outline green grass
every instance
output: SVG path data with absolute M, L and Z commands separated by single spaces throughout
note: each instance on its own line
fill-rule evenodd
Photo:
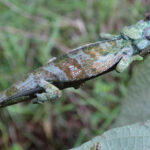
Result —
M 99 32 L 107 32 L 117 34 L 123 26 L 131 24 L 142 18 L 148 10 L 150 3 L 142 0 L 91 0 L 82 0 L 35 0 L 0 0 L 0 91 L 4 90 L 16 81 L 22 78 L 25 74 L 46 63 L 50 58 L 58 56 L 72 49 L 90 42 L 98 41 Z M 130 74 L 127 70 L 126 73 L 120 74 L 113 72 L 111 73 L 88 82 L 79 89 L 78 90 L 70 89 L 63 91 L 63 98 L 49 104 L 47 103 L 43 105 L 23 104 L 14 105 L 0 110 L 0 149 L 6 150 L 39 149 L 48 149 L 57 150 L 70 148 L 79 145 L 97 135 L 102 133 L 108 128 L 119 113 L 119 106 L 124 95 L 126 95 L 127 87 L 127 82 L 130 78 Z

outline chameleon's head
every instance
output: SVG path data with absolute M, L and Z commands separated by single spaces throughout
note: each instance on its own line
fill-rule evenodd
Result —
M 142 20 L 136 23 L 135 25 L 124 27 L 121 32 L 121 36 L 125 39 L 129 39 L 129 40 L 133 41 L 133 43 L 137 48 L 140 51 L 144 50 L 150 47 L 150 19 L 146 19 L 148 20 Z

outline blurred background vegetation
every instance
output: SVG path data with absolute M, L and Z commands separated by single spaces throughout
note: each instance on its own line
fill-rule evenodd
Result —
M 145 13 L 149 11 L 150 5 L 150 0 L 60 0 L 0 0 L 0 91 L 8 88 L 11 84 L 20 79 L 27 73 L 39 67 L 47 62 L 50 58 L 55 57 L 67 52 L 76 47 L 98 40 L 98 36 L 100 32 L 106 32 L 118 34 L 120 30 L 124 26 L 132 24 L 143 18 Z M 71 148 L 77 146 L 93 137 L 102 133 L 110 126 L 117 116 L 120 110 L 120 105 L 122 98 L 127 94 L 128 82 L 132 77 L 132 67 L 134 64 L 123 74 L 118 74 L 114 72 L 108 74 L 90 81 L 85 84 L 78 90 L 68 89 L 63 92 L 63 98 L 43 105 L 34 105 L 30 103 L 24 103 L 15 105 L 0 110 L 0 149 L 5 150 L 21 150 L 25 149 L 36 150 L 40 149 L 51 150 L 60 150 Z

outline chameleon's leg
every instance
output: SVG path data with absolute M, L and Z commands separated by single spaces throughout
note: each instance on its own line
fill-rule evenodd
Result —
M 142 59 L 144 58 L 139 55 L 131 56 L 125 55 L 120 61 L 117 65 L 116 67 L 116 71 L 120 73 L 124 71 L 124 70 L 128 68 L 128 67 L 132 62 L 137 60 L 138 61 L 144 60 Z
M 100 33 L 99 35 L 99 39 L 100 41 L 111 40 L 116 38 L 120 35 L 114 35 L 107 33 Z
M 36 94 L 36 97 L 33 101 L 33 103 L 37 103 L 40 104 L 50 100 L 56 99 L 60 97 L 61 97 L 61 92 L 57 87 L 50 83 L 42 79 L 41 79 L 38 84 L 39 84 L 40 87 L 44 88 L 45 92 L 44 93 Z

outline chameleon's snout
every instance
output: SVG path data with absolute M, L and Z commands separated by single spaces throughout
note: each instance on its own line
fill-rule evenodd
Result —
M 148 21 L 150 20 L 150 13 L 146 13 L 145 16 L 145 20 Z
M 148 28 L 145 28 L 143 33 L 144 37 L 148 40 L 150 40 L 150 27 L 146 27 Z

